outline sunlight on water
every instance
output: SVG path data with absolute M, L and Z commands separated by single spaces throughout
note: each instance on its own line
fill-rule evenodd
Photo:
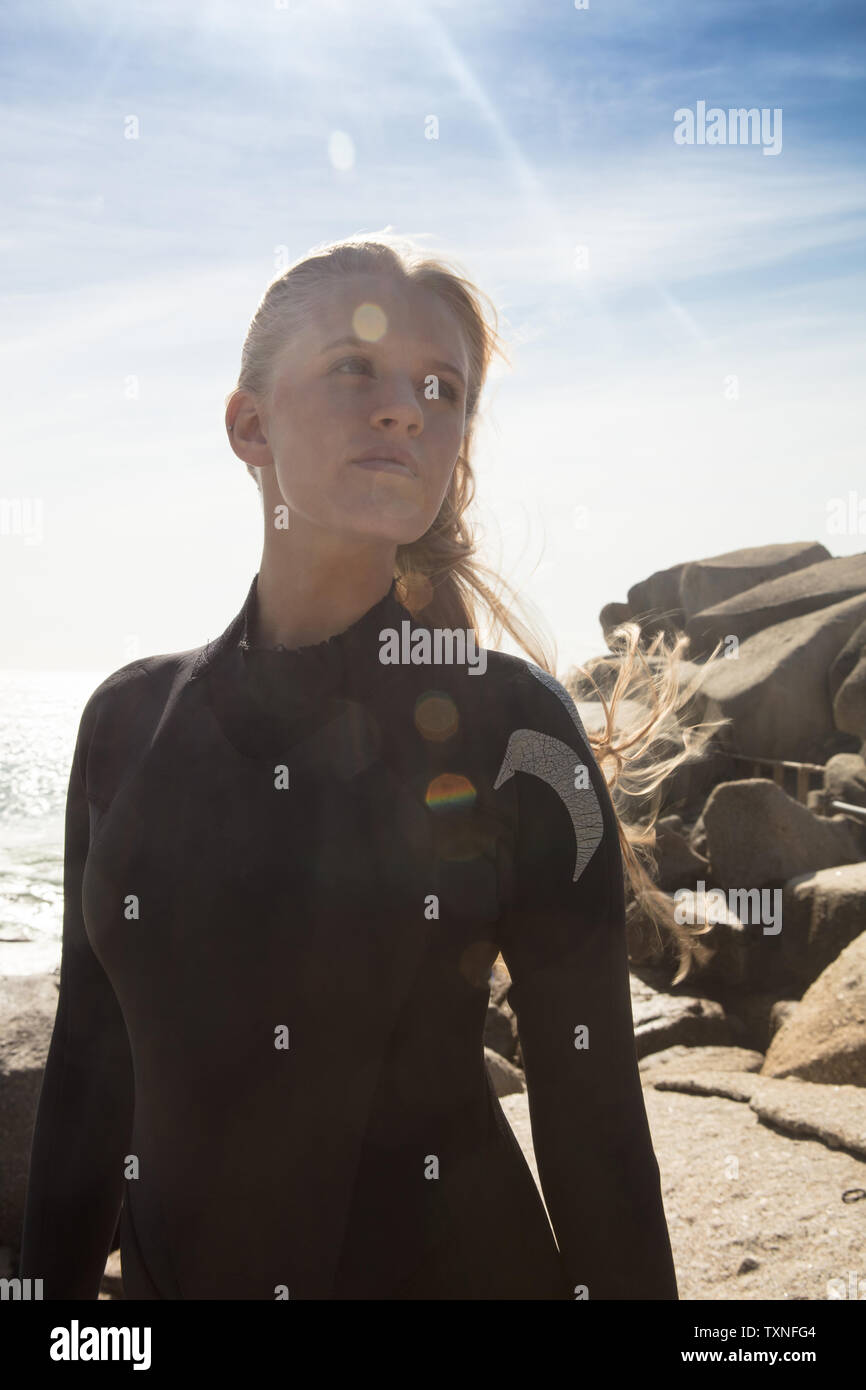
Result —
M 0 974 L 18 974 L 53 968 L 59 963 L 63 900 L 63 842 L 66 793 L 79 721 L 86 701 L 103 677 L 95 672 L 41 672 L 0 670 Z

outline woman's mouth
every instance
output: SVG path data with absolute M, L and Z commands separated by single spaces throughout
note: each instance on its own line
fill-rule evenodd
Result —
M 407 465 L 400 463 L 395 460 L 386 458 L 373 458 L 351 461 L 361 468 L 393 472 L 412 478 L 416 476 Z

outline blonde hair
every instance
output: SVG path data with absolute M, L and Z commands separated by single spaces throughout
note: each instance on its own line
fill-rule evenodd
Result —
M 336 275 L 385 273 L 439 295 L 453 311 L 463 332 L 469 368 L 464 439 L 439 513 L 423 537 L 396 550 L 395 568 L 400 600 L 432 626 L 475 630 L 478 642 L 477 605 L 482 602 L 493 622 L 490 648 L 505 629 L 536 665 L 556 678 L 556 646 L 515 615 L 515 608 L 527 610 L 511 586 L 476 554 L 477 542 L 467 515 L 476 492 L 471 456 L 479 400 L 494 353 L 508 361 L 498 329 L 498 314 L 492 302 L 452 261 L 431 257 L 410 241 L 382 236 L 376 239 L 352 238 L 320 245 L 271 281 L 260 301 L 245 338 L 237 383 L 226 398 L 226 409 L 235 393 L 245 391 L 261 399 L 270 391 L 279 352 L 295 328 L 311 315 L 324 278 Z M 627 887 L 638 906 L 637 926 L 630 925 L 630 949 L 644 958 L 657 957 L 671 944 L 680 964 L 675 982 L 685 978 L 693 961 L 702 962 L 710 952 L 694 939 L 709 929 L 676 923 L 670 898 L 659 891 L 653 878 L 659 791 L 676 767 L 700 754 L 713 725 L 683 726 L 679 715 L 690 699 L 700 674 L 683 690 L 679 669 L 688 641 L 683 635 L 670 640 L 660 632 L 643 653 L 640 625 L 628 621 L 607 636 L 611 655 L 593 663 L 593 672 L 576 666 L 578 683 L 588 679 L 598 694 L 605 716 L 604 729 L 587 735 L 614 802 Z M 634 699 L 652 708 L 617 741 L 614 734 L 621 702 Z M 622 798 L 655 799 L 649 820 L 643 825 L 621 817 Z M 615 679 L 608 704 L 593 675 L 603 667 Z M 259 470 L 247 467 L 261 490 Z M 511 600 L 505 604 L 499 594 L 506 588 Z

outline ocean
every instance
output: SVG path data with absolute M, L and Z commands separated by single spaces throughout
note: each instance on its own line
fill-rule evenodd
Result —
M 63 910 L 63 852 L 66 793 L 79 722 L 86 701 L 108 672 L 56 672 L 0 670 L 0 975 L 27 974 L 59 969 Z

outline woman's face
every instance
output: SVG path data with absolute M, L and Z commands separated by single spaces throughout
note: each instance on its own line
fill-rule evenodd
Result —
M 260 412 L 261 452 L 246 461 L 265 466 L 262 479 L 268 508 L 269 470 L 291 513 L 290 527 L 306 521 L 330 530 L 407 545 L 423 535 L 437 516 L 464 438 L 468 358 L 458 320 L 445 303 L 429 290 L 404 286 L 385 274 L 341 276 L 321 286 L 306 324 L 286 344 L 275 365 L 271 388 Z M 353 459 L 370 451 L 402 450 L 411 460 L 411 473 L 359 466 Z

